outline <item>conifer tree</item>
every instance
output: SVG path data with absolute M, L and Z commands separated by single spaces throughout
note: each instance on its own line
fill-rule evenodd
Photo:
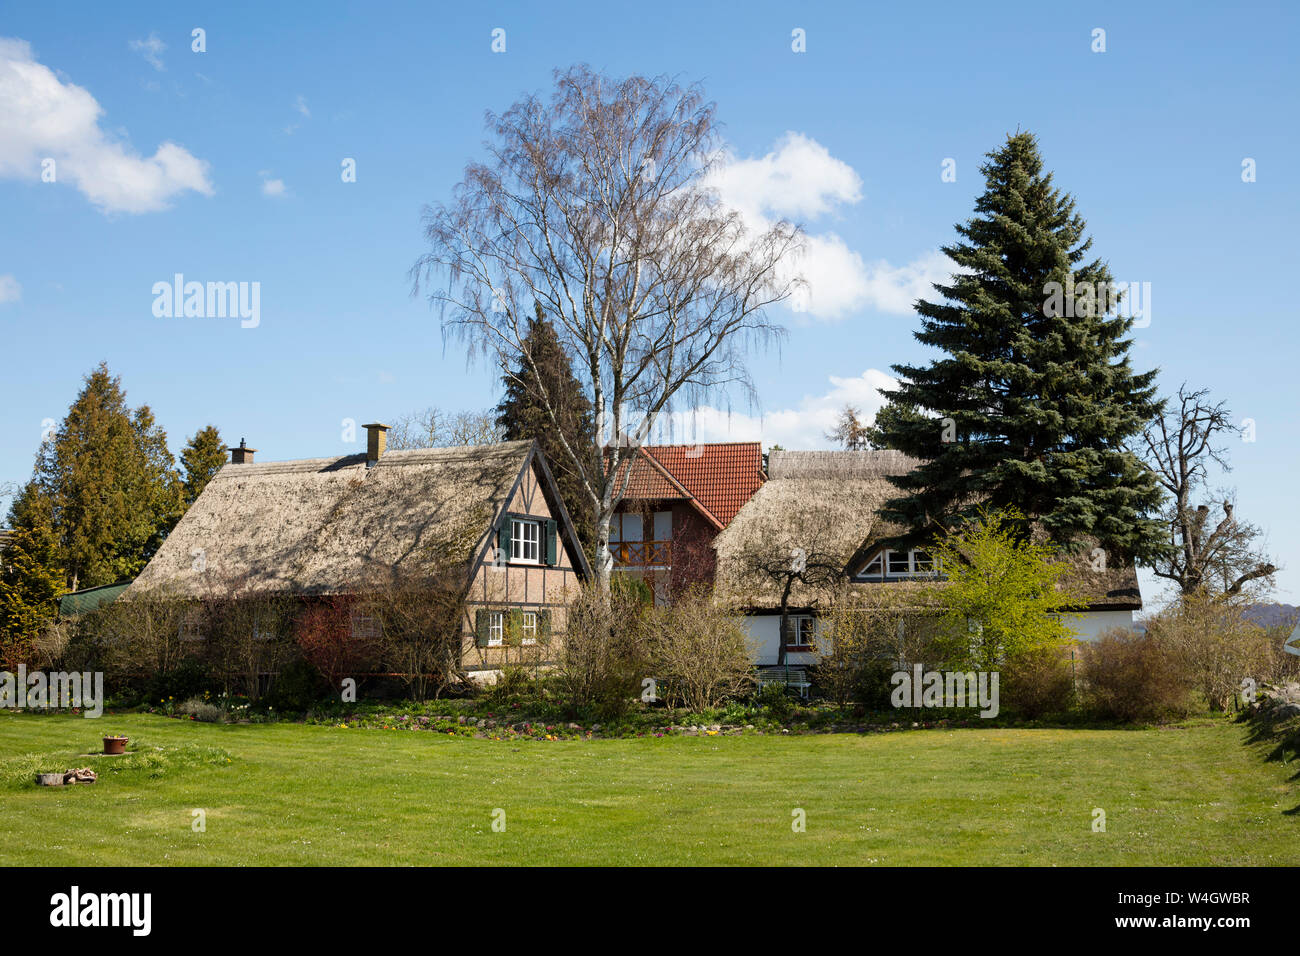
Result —
M 136 576 L 182 514 L 181 484 L 164 433 L 147 405 L 130 410 L 119 380 L 102 363 L 85 378 L 85 384 L 55 433 L 40 446 L 32 481 L 41 500 L 48 502 L 49 524 L 56 538 L 56 556 L 69 590 L 113 583 Z M 14 528 L 25 527 L 22 516 L 15 514 Z
M 55 536 L 50 525 L 48 503 L 38 501 L 39 491 L 30 484 L 16 496 L 9 518 L 16 526 L 0 555 L 0 668 L 13 671 L 18 664 L 30 662 L 32 642 L 55 619 L 57 611 L 56 599 L 63 589 L 63 575 L 57 561 Z
M 1053 187 L 1032 134 L 1016 133 L 981 167 L 987 183 L 970 220 L 955 227 L 961 239 L 943 250 L 961 270 L 948 284 L 934 286 L 944 301 L 916 303 L 923 322 L 916 339 L 945 353 L 927 365 L 895 365 L 900 387 L 885 393 L 891 403 L 869 436 L 875 446 L 898 449 L 924 462 L 913 473 L 889 479 L 903 492 L 882 510 L 887 518 L 903 523 L 916 535 L 931 535 L 957 518 L 973 519 L 977 508 L 1017 508 L 1027 523 L 1040 522 L 1059 546 L 1093 537 L 1110 553 L 1144 560 L 1164 550 L 1158 522 L 1149 516 L 1162 498 L 1154 477 L 1125 446 L 1159 410 L 1152 372 L 1134 373 L 1128 355 L 1131 317 L 1114 314 L 1118 301 L 1107 264 L 1087 257 L 1092 243 L 1072 197 Z
M 558 435 L 562 434 L 572 449 L 590 448 L 595 441 L 591 405 L 573 371 L 570 360 L 539 302 L 534 304 L 534 313 L 522 345 L 523 367 L 503 369 L 504 398 L 497 407 L 497 423 L 503 433 L 503 440 L 536 439 L 556 480 L 559 491 L 585 549 L 589 550 L 594 539 L 594 507 Z M 548 410 L 548 406 L 557 412 L 554 420 Z
M 208 482 L 226 462 L 227 454 L 225 444 L 216 426 L 208 425 L 198 431 L 189 440 L 179 456 L 184 473 L 182 488 L 183 506 L 187 508 L 194 503 Z

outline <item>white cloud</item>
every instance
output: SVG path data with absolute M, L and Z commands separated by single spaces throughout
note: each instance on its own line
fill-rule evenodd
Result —
M 284 181 L 275 177 L 270 179 L 264 179 L 261 189 L 264 196 L 279 198 L 286 195 L 287 189 Z
M 130 40 L 129 45 L 131 50 L 140 54 L 157 71 L 165 71 L 165 66 L 160 55 L 167 49 L 166 44 L 152 31 L 145 40 Z
M 311 115 L 304 96 L 299 94 L 296 99 L 294 107 L 301 115 L 309 119 Z
M 17 301 L 21 298 L 21 286 L 17 280 L 10 274 L 0 275 L 0 305 Z
M 897 388 L 897 380 L 880 370 L 868 369 L 859 376 L 846 378 L 831 376 L 829 380 L 830 389 L 822 395 L 805 397 L 796 407 L 770 411 L 760 415 L 740 414 L 705 405 L 692 411 L 675 412 L 668 416 L 654 439 L 658 442 L 762 441 L 767 448 L 776 443 L 790 449 L 826 448 L 832 445 L 825 433 L 833 427 L 843 407 L 850 404 L 860 409 L 864 423 L 871 421 L 885 401 L 879 390 Z
M 39 181 L 44 159 L 55 160 L 56 182 L 70 182 L 104 212 L 146 213 L 167 208 L 173 198 L 188 190 L 211 196 L 214 190 L 208 177 L 208 164 L 173 142 L 163 142 L 152 157 L 142 157 L 126 143 L 112 138 L 98 125 L 103 109 L 86 89 L 60 80 L 53 71 L 35 60 L 29 44 L 21 40 L 0 37 L 0 177 Z
M 788 132 L 766 156 L 741 160 L 724 152 L 709 181 L 723 203 L 739 211 L 751 228 L 762 231 L 775 219 L 814 220 L 862 200 L 862 180 L 850 165 L 832 156 L 826 148 L 802 133 Z M 938 250 L 927 251 L 905 265 L 895 266 L 884 260 L 867 263 L 835 232 L 806 230 L 803 252 L 791 262 L 791 274 L 802 276 L 807 286 L 789 301 L 795 311 L 831 321 L 867 308 L 893 314 L 909 314 L 917 297 L 932 294 L 931 283 L 948 281 L 954 265 Z
M 827 148 L 799 132 L 787 132 L 771 153 L 756 159 L 739 159 L 725 153 L 710 180 L 722 200 L 738 209 L 747 219 L 764 220 L 770 218 L 817 218 L 845 203 L 855 203 L 861 200 L 862 180 L 851 166 L 831 156 Z

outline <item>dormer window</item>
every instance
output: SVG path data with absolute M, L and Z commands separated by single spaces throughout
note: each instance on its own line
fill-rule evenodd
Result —
M 920 548 L 906 551 L 896 550 L 884 550 L 874 556 L 855 577 L 859 580 L 868 581 L 873 580 L 878 581 L 935 576 L 939 565 L 930 553 Z

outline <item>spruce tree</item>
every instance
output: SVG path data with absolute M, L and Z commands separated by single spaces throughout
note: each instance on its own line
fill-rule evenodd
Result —
M 189 440 L 180 455 L 180 462 L 183 469 L 182 493 L 184 508 L 191 506 L 208 482 L 225 463 L 227 454 L 224 442 L 216 426 L 208 425 L 197 432 Z
M 1043 526 L 1059 546 L 1093 537 L 1111 554 L 1145 560 L 1163 550 L 1158 522 L 1149 516 L 1162 498 L 1154 477 L 1125 446 L 1161 408 L 1155 397 L 1155 371 L 1135 373 L 1128 359 L 1130 319 L 1116 314 L 1111 275 L 1105 262 L 1087 258 L 1092 242 L 1072 197 L 1053 187 L 1032 134 L 1016 133 L 981 167 L 987 183 L 970 220 L 955 227 L 961 239 L 943 250 L 962 271 L 936 290 L 945 301 L 916 303 L 923 322 L 917 340 L 946 354 L 924 366 L 895 365 L 900 387 L 885 393 L 891 404 L 871 433 L 872 444 L 900 450 L 924 462 L 911 473 L 889 479 L 903 492 L 882 509 L 886 518 L 906 524 L 914 536 L 928 535 L 958 519 L 973 519 L 978 508 L 1015 508 Z
M 564 440 L 580 454 L 594 445 L 594 429 L 591 403 L 573 372 L 570 360 L 549 320 L 545 317 L 540 303 L 535 303 L 533 317 L 522 345 L 523 364 L 520 368 L 504 368 L 502 372 L 505 396 L 497 407 L 497 423 L 503 433 L 503 440 L 536 439 L 556 480 L 559 491 L 585 550 L 589 550 L 594 540 L 594 505 L 562 444 Z M 557 412 L 557 422 L 553 420 L 541 395 L 547 395 Z

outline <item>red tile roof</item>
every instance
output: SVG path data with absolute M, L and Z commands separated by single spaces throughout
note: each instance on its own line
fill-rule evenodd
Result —
M 659 500 L 684 499 L 692 501 L 720 528 L 725 527 L 763 483 L 761 444 L 757 442 L 668 445 L 643 446 L 644 455 L 634 461 L 626 498 Z

